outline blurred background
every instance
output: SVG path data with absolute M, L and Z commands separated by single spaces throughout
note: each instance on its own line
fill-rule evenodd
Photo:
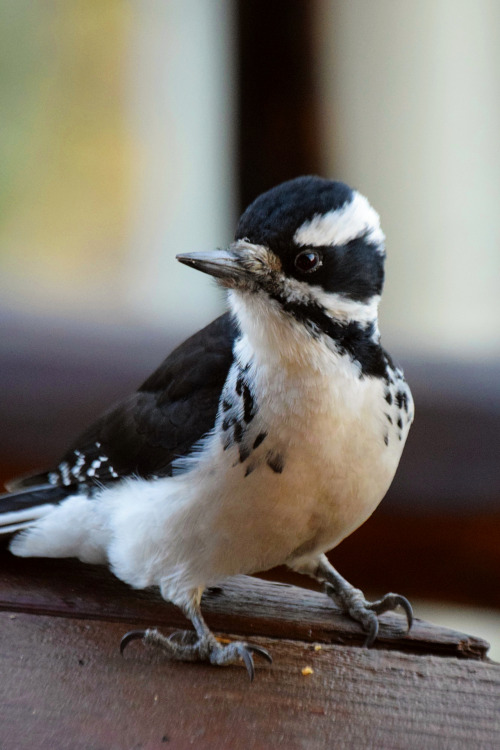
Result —
M 137 386 L 176 343 L 221 312 L 225 300 L 208 278 L 174 262 L 175 254 L 229 244 L 239 213 L 259 192 L 298 174 L 315 173 L 344 180 L 365 194 L 381 215 L 388 241 L 387 283 L 380 317 L 384 343 L 404 367 L 417 401 L 416 421 L 393 488 L 373 517 L 330 556 L 348 580 L 374 594 L 396 589 L 416 601 L 416 614 L 497 641 L 500 621 L 500 144 L 500 5 L 492 0 L 375 0 L 120 0 L 32 3 L 27 0 L 0 0 L 0 422 L 0 480 L 52 464 L 78 432 L 110 404 Z

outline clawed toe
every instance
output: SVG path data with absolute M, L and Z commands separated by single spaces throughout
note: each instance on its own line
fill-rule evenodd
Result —
M 272 664 L 272 656 L 264 649 L 255 645 L 236 641 L 223 646 L 216 644 L 211 651 L 209 658 L 212 664 L 225 665 L 235 663 L 241 660 L 243 661 L 247 670 L 250 680 L 253 681 L 255 673 L 253 654 L 261 656 Z
M 401 595 L 389 593 L 380 599 L 374 602 L 366 602 L 367 617 L 363 624 L 367 623 L 364 630 L 367 630 L 367 637 L 363 645 L 368 648 L 373 645 L 378 635 L 379 627 L 378 615 L 388 611 L 396 609 L 397 606 L 401 606 L 405 613 L 407 620 L 407 624 L 406 635 L 410 632 L 413 622 L 413 612 L 412 607 L 407 598 Z
M 348 585 L 344 587 L 340 591 L 328 582 L 324 582 L 323 587 L 324 592 L 338 604 L 354 619 L 360 623 L 367 635 L 364 646 L 369 648 L 374 644 L 379 632 L 379 624 L 378 615 L 394 609 L 399 606 L 404 610 L 407 621 L 407 633 L 410 632 L 413 622 L 413 612 L 411 604 L 406 597 L 398 594 L 390 593 L 375 602 L 368 602 L 360 591 Z
M 253 680 L 255 675 L 255 671 L 253 659 L 251 652 L 244 645 L 238 648 L 239 654 L 243 660 L 249 675 L 250 682 L 254 681 Z
M 179 630 L 175 631 L 168 636 L 168 641 L 181 645 L 188 646 L 195 646 L 199 642 L 199 638 L 195 631 L 187 630 Z
M 257 646 L 256 645 L 246 644 L 247 649 L 254 653 L 255 653 L 261 656 L 265 659 L 270 663 L 274 662 L 273 661 L 272 657 L 269 652 L 265 649 Z
M 187 661 L 206 660 L 215 665 L 223 666 L 243 661 L 249 675 L 250 681 L 253 681 L 255 674 L 253 655 L 257 655 L 272 663 L 272 658 L 268 651 L 261 647 L 243 642 L 236 641 L 222 645 L 212 636 L 205 638 L 200 638 L 192 631 L 176 631 L 167 637 L 162 635 L 157 630 L 134 630 L 126 633 L 122 638 L 120 644 L 120 652 L 122 656 L 129 643 L 135 640 L 141 640 L 148 644 L 158 646 L 172 658 Z
M 253 680 L 255 675 L 255 671 L 253 659 L 253 654 L 260 655 L 270 663 L 272 663 L 272 658 L 268 651 L 260 647 L 246 643 L 244 644 L 238 644 L 238 651 L 245 664 L 251 683 Z
M 363 623 L 365 631 L 368 631 L 367 636 L 363 644 L 364 648 L 371 648 L 373 645 L 378 635 L 379 629 L 379 623 L 378 618 L 374 613 L 369 613 L 368 624 Z
M 407 633 L 409 633 L 413 624 L 413 609 L 408 599 L 402 595 L 391 593 L 387 594 L 381 599 L 369 604 L 369 608 L 374 612 L 378 614 L 395 609 L 398 605 L 404 610 L 407 620 Z
M 145 630 L 135 630 L 127 632 L 122 638 L 120 644 L 120 652 L 123 656 L 124 651 L 128 644 L 135 640 L 142 640 L 144 644 L 160 648 L 171 657 L 175 659 L 187 661 L 193 661 L 205 658 L 207 655 L 206 644 L 198 638 L 197 634 L 193 631 L 175 631 L 169 636 L 165 636 L 155 629 L 147 629 Z

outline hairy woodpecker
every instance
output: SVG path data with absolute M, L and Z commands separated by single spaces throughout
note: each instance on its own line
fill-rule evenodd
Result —
M 411 628 L 412 608 L 405 598 L 394 593 L 370 603 L 334 569 L 324 554 L 368 519 L 385 494 L 395 473 L 413 416 L 412 396 L 401 372 L 381 346 L 377 318 L 384 277 L 384 238 L 377 214 L 360 193 L 340 183 L 308 175 L 284 183 L 259 196 L 241 216 L 233 243 L 226 250 L 178 255 L 178 261 L 213 276 L 228 292 L 229 311 L 177 347 L 135 393 L 107 412 L 73 444 L 53 471 L 11 484 L 1 499 L 0 531 L 14 535 L 9 549 L 19 556 L 76 557 L 85 562 L 108 564 L 116 576 L 136 588 L 158 585 L 164 598 L 182 608 L 196 631 L 165 637 L 155 629 L 129 632 L 122 641 L 122 649 L 134 637 L 159 646 L 172 657 L 184 660 L 206 659 L 220 666 L 243 660 L 253 678 L 253 652 L 270 659 L 268 653 L 246 642 L 219 643 L 205 624 L 199 607 L 203 590 L 234 574 L 249 574 L 283 564 L 322 581 L 326 593 L 366 629 L 368 645 L 377 637 L 379 614 L 401 604 Z

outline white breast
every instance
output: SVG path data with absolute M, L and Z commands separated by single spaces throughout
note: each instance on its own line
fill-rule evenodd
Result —
M 272 534 L 283 525 L 281 519 L 286 514 L 287 522 L 280 550 L 291 545 L 288 556 L 304 546 L 324 551 L 336 545 L 370 515 L 384 496 L 392 480 L 400 458 L 409 425 L 399 434 L 393 417 L 391 425 L 387 416 L 389 408 L 384 396 L 386 387 L 382 380 L 360 376 L 359 368 L 346 356 L 340 356 L 310 337 L 301 342 L 302 356 L 309 361 L 308 367 L 296 367 L 297 357 L 281 359 L 279 367 L 266 354 L 254 367 L 256 392 L 259 400 L 255 431 L 267 430 L 269 436 L 259 448 L 262 464 L 246 479 L 256 496 L 251 502 L 251 508 L 261 512 L 273 526 Z M 278 453 L 283 457 L 283 472 L 275 478 L 263 460 L 269 450 Z M 238 352 L 244 363 L 251 347 L 244 338 Z M 254 350 L 252 361 L 259 357 Z
M 360 376 L 360 368 L 346 356 L 339 356 L 326 342 L 314 339 L 298 324 L 286 322 L 278 311 L 274 318 L 266 304 L 261 320 L 255 304 L 247 320 L 243 309 L 238 309 L 246 333 L 238 343 L 235 352 L 242 370 L 247 369 L 257 401 L 257 414 L 248 427 L 248 443 L 265 431 L 266 439 L 242 462 L 237 443 L 224 450 L 222 437 L 216 434 L 210 438 L 191 478 L 199 475 L 206 504 L 202 524 L 209 526 L 212 543 L 206 550 L 204 569 L 223 575 L 261 570 L 285 562 L 292 563 L 297 556 L 330 550 L 368 517 L 384 496 L 396 471 L 409 425 L 400 431 L 388 419 L 388 404 L 385 398 L 386 384 L 380 379 Z M 267 460 L 274 455 L 281 457 L 282 472 L 275 472 Z M 229 383 L 229 391 L 236 385 Z

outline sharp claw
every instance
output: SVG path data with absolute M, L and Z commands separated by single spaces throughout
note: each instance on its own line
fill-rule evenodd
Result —
M 390 610 L 392 610 L 399 606 L 404 610 L 407 620 L 408 626 L 407 632 L 409 632 L 413 623 L 413 612 L 411 604 L 407 598 L 398 594 L 387 594 L 386 596 L 370 605 L 370 609 L 378 614 L 381 614 Z
M 379 624 L 378 619 L 375 615 L 370 621 L 369 631 L 364 643 L 364 647 L 368 648 L 372 647 L 377 637 L 379 629 Z
M 390 609 L 394 609 L 400 605 L 406 614 L 407 622 L 407 633 L 409 633 L 413 624 L 413 612 L 412 607 L 408 599 L 402 595 L 394 594 L 389 594 L 378 602 L 374 603 L 371 607 L 372 611 L 378 614 L 382 614 Z M 370 629 L 364 645 L 368 648 L 372 646 L 378 634 L 379 626 L 378 617 L 375 616 L 374 620 L 371 620 Z
M 245 646 L 240 649 L 240 654 L 244 662 L 248 672 L 251 683 L 254 679 L 255 673 L 254 666 L 252 657 L 249 651 Z
M 397 595 L 397 604 L 402 607 L 406 615 L 408 624 L 407 633 L 409 633 L 412 627 L 413 623 L 413 610 L 411 604 L 407 598 L 401 595 Z
M 267 650 L 264 649 L 260 647 L 253 645 L 247 645 L 248 650 L 261 656 L 265 659 L 270 663 L 274 662 L 273 661 L 272 657 Z
M 146 633 L 146 630 L 134 630 L 126 633 L 122 638 L 120 644 L 120 652 L 122 656 L 125 649 L 130 642 L 134 640 L 143 639 Z

